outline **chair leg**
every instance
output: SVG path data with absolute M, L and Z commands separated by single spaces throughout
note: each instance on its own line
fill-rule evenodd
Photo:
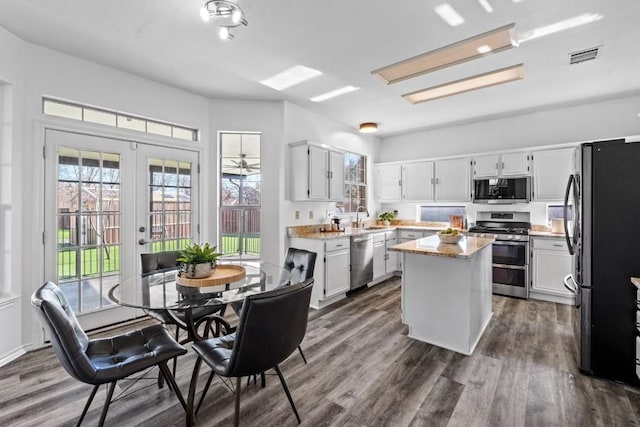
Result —
M 82 413 L 78 421 L 76 426 L 79 427 L 81 424 L 92 402 L 99 387 L 99 385 L 95 385 L 86 403 Z
M 307 361 L 303 352 L 300 345 L 299 347 L 298 345 L 298 350 L 305 364 L 307 364 Z
M 207 392 L 214 377 L 215 373 L 213 370 L 212 370 L 209 376 L 206 384 L 201 396 L 198 404 L 196 408 L 195 412 L 196 416 L 203 402 Z
M 168 367 L 166 360 L 158 365 L 168 383 L 169 387 L 176 395 L 180 403 L 185 410 L 187 407 L 186 403 L 175 381 L 175 379 Z
M 235 408 L 234 425 L 235 427 L 239 427 L 240 404 L 241 382 L 241 377 L 237 377 L 236 380 L 236 393 Z
M 280 379 L 282 385 L 289 401 L 293 410 L 298 421 L 298 423 L 302 423 L 290 393 L 280 369 L 278 365 L 277 364 L 274 368 L 276 371 Z
M 195 393 L 197 384 L 197 380 L 202 360 L 200 357 L 197 357 L 191 379 L 190 384 L 187 404 L 186 413 L 186 426 L 189 427 L 193 425 L 194 411 L 194 407 Z
M 109 386 L 104 406 L 101 415 L 99 422 L 99 427 L 102 427 L 106 418 L 107 412 L 113 395 L 116 383 L 116 381 L 115 381 L 111 383 L 110 382 Z
M 264 372 L 261 372 L 261 387 L 264 388 L 266 387 L 266 377 Z

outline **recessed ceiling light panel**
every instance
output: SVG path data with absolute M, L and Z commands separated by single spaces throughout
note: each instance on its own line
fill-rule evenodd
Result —
M 479 89 L 513 81 L 524 79 L 524 67 L 522 63 L 517 65 L 501 69 L 451 82 L 414 92 L 402 95 L 405 99 L 413 104 L 424 102 Z
M 300 65 L 296 65 L 282 72 L 259 82 L 276 90 L 283 90 L 309 80 L 322 74 L 322 72 L 311 68 Z
M 482 57 L 490 53 L 496 53 L 517 46 L 514 33 L 515 24 L 513 23 L 455 43 L 408 59 L 373 71 L 372 73 L 380 76 L 387 84 L 391 84 L 444 68 Z
M 314 102 L 321 102 L 347 93 L 352 92 L 359 89 L 359 88 L 351 86 L 346 86 L 323 94 L 309 99 Z
M 445 3 L 438 6 L 434 9 L 437 14 L 448 24 L 451 26 L 457 26 L 463 24 L 465 21 L 463 17 L 448 3 Z
M 478 0 L 480 4 L 488 14 L 493 12 L 493 8 L 488 1 L 489 0 Z
M 559 32 L 582 25 L 597 21 L 603 18 L 603 15 L 595 13 L 586 13 L 575 17 L 531 30 L 522 34 L 518 38 L 518 42 L 524 42 Z

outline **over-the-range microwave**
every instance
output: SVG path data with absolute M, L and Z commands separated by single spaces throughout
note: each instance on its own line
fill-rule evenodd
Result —
M 505 204 L 510 203 L 526 203 L 530 202 L 531 196 L 530 181 L 530 177 L 525 177 L 501 178 L 474 179 L 474 190 L 473 203 Z

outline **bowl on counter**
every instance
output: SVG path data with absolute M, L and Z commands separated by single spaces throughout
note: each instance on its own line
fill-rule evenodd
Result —
M 456 244 L 463 238 L 463 234 L 459 233 L 455 235 L 451 234 L 442 234 L 442 232 L 438 232 L 437 235 L 441 242 L 443 243 L 452 244 Z

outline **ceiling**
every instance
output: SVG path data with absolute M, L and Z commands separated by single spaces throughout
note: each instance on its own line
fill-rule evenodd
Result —
M 494 12 L 488 14 L 477 0 L 447 0 L 466 19 L 462 25 L 450 27 L 433 10 L 446 0 L 236 0 L 245 12 L 249 25 L 234 31 L 235 40 L 219 41 L 216 25 L 202 21 L 198 13 L 205 0 L 0 0 L 0 25 L 27 41 L 211 97 L 260 100 L 287 100 L 355 128 L 360 122 L 378 121 L 381 137 L 424 129 L 615 97 L 640 90 L 640 24 L 640 0 L 487 0 Z M 603 16 L 601 20 L 522 43 L 515 48 L 390 85 L 373 75 L 370 71 L 514 22 L 516 35 L 585 13 L 597 13 Z M 401 94 L 520 63 L 524 64 L 526 77 L 522 80 L 414 105 L 401 98 Z M 258 82 L 295 65 L 303 65 L 321 71 L 323 75 L 282 91 L 276 91 Z M 596 60 L 569 66 L 569 53 L 602 45 L 601 55 Z M 348 85 L 359 87 L 357 91 L 319 103 L 313 102 L 308 98 Z

